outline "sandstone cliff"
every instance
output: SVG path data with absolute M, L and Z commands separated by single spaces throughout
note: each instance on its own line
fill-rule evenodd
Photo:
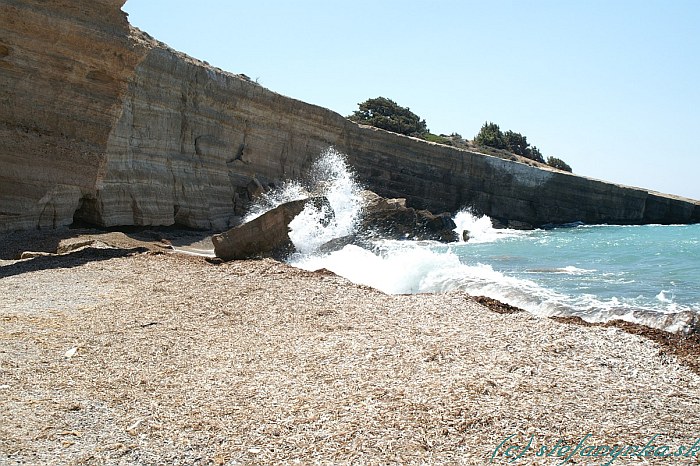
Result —
M 225 229 L 249 201 L 246 187 L 254 177 L 263 184 L 300 176 L 321 151 L 331 145 L 344 152 L 367 187 L 386 197 L 406 197 L 411 206 L 441 211 L 470 206 L 497 219 L 526 222 L 535 225 L 581 221 L 592 223 L 700 223 L 699 202 L 621 186 L 430 143 L 355 124 L 331 111 L 276 94 L 238 75 L 228 73 L 176 52 L 130 26 L 121 8 L 124 0 L 1 0 L 0 5 L 0 211 L 0 230 L 58 227 L 80 220 L 103 226 L 128 225 L 179 225 L 198 228 Z
M 4 1 L 0 2 L 0 168 L 0 230 L 54 227 L 70 223 L 82 197 L 95 191 L 100 170 L 106 161 L 105 148 L 129 80 L 143 52 L 130 37 L 129 25 L 120 9 L 124 1 L 73 2 L 69 1 Z

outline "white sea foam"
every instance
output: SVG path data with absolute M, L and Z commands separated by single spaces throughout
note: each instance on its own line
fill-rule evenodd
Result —
M 548 273 L 570 275 L 576 276 L 577 275 L 583 275 L 595 272 L 597 271 L 594 269 L 587 269 L 579 268 L 575 266 L 565 266 L 567 267 L 549 268 L 543 268 L 531 269 L 527 272 L 534 273 Z
M 309 256 L 298 259 L 293 265 L 309 270 L 316 270 L 324 267 L 356 283 L 363 284 L 374 287 L 386 293 L 397 294 L 417 293 L 426 291 L 425 282 L 429 280 L 432 274 L 437 273 L 441 270 L 452 269 L 459 266 L 459 260 L 455 255 L 437 254 L 426 248 L 416 247 L 408 247 L 388 250 L 383 254 L 378 254 L 354 245 L 348 245 L 342 249 L 323 256 Z
M 596 271 L 595 269 L 586 269 L 573 266 L 567 266 L 556 270 L 560 273 L 568 274 L 573 275 L 580 275 L 585 274 L 592 273 Z
M 656 299 L 663 303 L 673 303 L 673 298 L 668 298 L 666 294 L 671 292 L 666 290 L 661 290 L 655 297 L 656 297 Z
M 491 220 L 487 215 L 478 216 L 469 209 L 460 210 L 455 216 L 454 221 L 456 225 L 455 231 L 459 237 L 460 241 L 464 241 L 463 236 L 463 232 L 468 232 L 468 241 L 475 242 L 486 242 L 491 241 L 497 237 L 497 230 L 493 228 Z
M 470 208 L 460 210 L 455 216 L 454 220 L 456 227 L 454 231 L 457 233 L 460 242 L 464 242 L 463 236 L 463 232 L 467 231 L 469 237 L 468 242 L 473 243 L 486 243 L 495 241 L 506 238 L 527 235 L 528 231 L 508 229 L 494 229 L 491 218 L 485 215 L 477 215 Z
M 315 195 L 325 195 L 333 211 L 333 216 L 310 205 L 290 223 L 290 236 L 298 252 L 289 258 L 290 264 L 308 270 L 328 269 L 356 283 L 364 284 L 392 294 L 461 291 L 474 295 L 484 295 L 521 308 L 540 316 L 577 315 L 592 323 L 618 319 L 673 330 L 683 330 L 694 309 L 674 302 L 674 293 L 663 288 L 655 297 L 655 303 L 643 296 L 629 296 L 629 286 L 640 279 L 628 269 L 615 270 L 569 265 L 565 265 L 567 259 L 542 261 L 550 268 L 518 268 L 518 262 L 536 264 L 523 258 L 522 241 L 510 241 L 519 238 L 534 238 L 525 242 L 556 256 L 566 251 L 575 251 L 586 238 L 600 230 L 586 226 L 573 229 L 571 234 L 494 229 L 490 218 L 464 210 L 455 215 L 456 231 L 461 238 L 463 230 L 469 230 L 469 240 L 448 246 L 433 242 L 378 240 L 363 244 L 365 248 L 355 245 L 349 245 L 330 253 L 319 253 L 319 247 L 331 240 L 362 232 L 355 231 L 362 213 L 360 187 L 342 155 L 330 149 L 315 163 L 304 183 L 287 183 L 282 188 L 267 194 L 254 212 L 258 215 L 283 202 Z M 497 254 L 476 259 L 474 253 L 485 247 L 496 248 Z M 623 297 L 613 296 L 602 287 L 619 287 L 628 294 Z M 590 254 L 587 250 L 584 255 L 574 256 L 577 261 L 582 258 L 590 263 Z M 613 251 L 625 252 L 619 244 Z M 602 247 L 606 236 L 596 245 Z
M 323 207 L 320 211 L 310 204 L 289 224 L 290 230 L 289 236 L 298 252 L 305 255 L 313 253 L 321 246 L 332 239 L 344 237 L 354 233 L 358 221 L 361 215 L 362 207 L 361 189 L 353 173 L 348 167 L 343 155 L 333 149 L 329 149 L 323 155 L 312 167 L 311 173 L 315 194 L 325 196 L 333 212 L 328 212 Z M 329 219 L 329 223 L 321 222 L 324 218 Z
M 304 255 L 312 254 L 323 244 L 333 239 L 349 235 L 353 233 L 361 213 L 361 187 L 357 182 L 354 174 L 347 164 L 344 156 L 332 147 L 323 152 L 311 168 L 303 181 L 289 181 L 263 195 L 250 209 L 244 219 L 245 223 L 286 202 L 318 196 L 326 196 L 332 212 L 323 207 L 319 210 L 310 203 L 305 208 L 290 224 L 290 237 L 297 251 Z

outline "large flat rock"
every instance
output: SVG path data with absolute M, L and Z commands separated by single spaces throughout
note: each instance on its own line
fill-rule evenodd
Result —
M 294 250 L 289 234 L 289 224 L 310 202 L 318 207 L 324 204 L 328 207 L 328 201 L 323 196 L 314 198 L 291 201 L 278 206 L 250 221 L 235 227 L 221 234 L 214 235 L 212 239 L 216 256 L 224 260 L 231 260 L 264 257 L 283 257 Z

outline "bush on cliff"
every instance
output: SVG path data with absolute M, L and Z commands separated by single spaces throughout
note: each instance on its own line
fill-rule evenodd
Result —
M 506 149 L 505 136 L 498 125 L 490 122 L 486 122 L 474 139 L 475 143 L 482 146 L 486 146 L 498 149 Z
M 410 136 L 422 137 L 429 133 L 426 122 L 417 115 L 411 112 L 409 108 L 400 106 L 395 102 L 387 98 L 381 97 L 377 97 L 358 104 L 360 108 L 347 118 L 352 121 L 363 124 Z
M 541 163 L 545 163 L 544 157 L 543 156 L 541 152 L 536 146 L 532 146 L 532 148 L 530 148 L 530 152 L 531 156 L 529 157 L 533 160 L 535 160 Z
M 549 156 L 546 163 L 550 166 L 557 169 L 569 172 L 572 172 L 572 168 L 565 162 L 558 158 Z
M 513 153 L 541 163 L 545 163 L 544 157 L 539 149 L 535 146 L 531 147 L 527 140 L 526 136 L 509 130 L 504 133 L 497 124 L 490 122 L 486 122 L 474 139 L 474 143 L 483 146 L 506 150 Z

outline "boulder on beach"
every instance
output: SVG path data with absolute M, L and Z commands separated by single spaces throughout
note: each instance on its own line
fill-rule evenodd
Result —
M 436 215 L 426 210 L 417 210 L 406 206 L 406 199 L 390 199 L 384 198 L 371 191 L 362 191 L 363 211 L 356 233 L 332 240 L 322 246 L 320 251 L 329 252 L 339 249 L 348 244 L 366 243 L 367 238 L 378 237 L 392 239 L 432 240 L 446 242 L 458 241 L 458 236 L 454 230 L 456 226 L 449 213 L 445 213 Z M 231 260 L 267 257 L 282 259 L 289 255 L 295 248 L 289 236 L 289 224 L 306 206 L 308 202 L 312 202 L 317 210 L 325 209 L 328 214 L 318 222 L 320 226 L 327 226 L 335 214 L 326 197 L 318 196 L 312 198 L 287 202 L 250 221 L 212 237 L 216 256 L 224 260 Z
M 319 210 L 324 207 L 330 216 L 334 214 L 326 198 L 321 196 L 308 199 L 296 200 L 282 204 L 250 221 L 235 227 L 225 232 L 212 237 L 216 256 L 224 260 L 231 260 L 267 257 L 282 258 L 295 250 L 289 236 L 289 223 L 306 207 L 307 203 L 312 203 Z

